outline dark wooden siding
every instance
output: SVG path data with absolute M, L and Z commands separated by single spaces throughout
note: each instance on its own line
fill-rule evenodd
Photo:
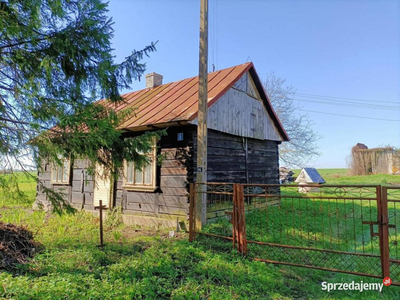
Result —
M 154 192 L 142 192 L 126 190 L 122 186 L 122 176 L 114 185 L 114 205 L 122 207 L 124 212 L 165 218 L 187 217 L 188 211 L 188 183 L 195 181 L 196 159 L 196 126 L 183 126 L 168 129 L 168 135 L 162 138 L 159 144 L 159 153 L 163 158 L 161 165 L 157 167 L 157 185 L 158 189 Z M 278 151 L 278 142 L 245 138 L 223 133 L 213 130 L 209 130 L 208 137 L 208 181 L 219 182 L 248 183 L 278 183 L 279 178 Z M 64 189 L 67 201 L 71 202 L 74 206 L 93 210 L 93 200 L 94 182 L 92 177 L 87 174 L 87 160 L 75 160 L 71 173 L 69 185 L 52 185 L 50 181 L 51 172 L 50 165 L 44 165 L 43 172 L 39 172 L 39 179 L 44 186 L 56 190 Z M 37 199 L 46 202 L 46 197 L 42 191 L 38 190 Z M 183 133 L 184 139 L 177 142 L 177 133 Z
M 208 144 L 207 153 L 208 157 L 207 162 L 208 166 L 207 179 L 209 182 L 256 183 L 279 183 L 279 170 L 278 143 L 274 141 L 270 141 L 247 138 L 232 135 L 212 130 L 208 130 Z M 194 136 L 194 144 L 197 145 L 196 138 Z M 247 145 L 247 156 L 246 153 L 246 143 Z
M 258 183 L 279 184 L 279 164 L 278 143 L 274 141 L 265 141 L 253 139 L 248 139 L 248 161 L 249 179 L 249 183 Z
M 72 194 L 71 201 L 75 206 L 80 207 L 87 209 L 93 209 L 93 196 L 95 183 L 94 182 L 93 176 L 89 175 L 87 171 L 89 161 L 85 160 L 78 159 L 74 161 L 73 169 L 72 186 Z
M 41 170 L 38 171 L 39 184 L 37 190 L 36 201 L 44 204 L 48 204 L 48 198 L 43 189 L 40 188 L 41 185 L 54 191 L 62 194 L 65 201 L 66 201 L 78 208 L 82 208 L 93 209 L 93 200 L 94 182 L 92 176 L 89 175 L 86 170 L 88 166 L 87 160 L 75 159 L 70 171 L 70 179 L 69 184 L 55 184 L 51 183 L 51 165 L 45 162 L 43 164 Z
M 122 187 L 123 178 L 122 177 L 117 181 L 115 193 L 115 204 L 122 206 L 123 210 L 128 213 L 140 213 L 144 215 L 161 217 L 188 216 L 188 184 L 193 178 L 193 133 L 196 127 L 194 126 L 185 126 L 181 127 L 174 127 L 167 130 L 167 136 L 163 136 L 158 144 L 159 150 L 158 154 L 163 158 L 161 164 L 157 168 L 157 190 L 154 192 L 140 192 L 132 190 L 127 190 Z M 183 141 L 177 141 L 178 133 L 183 133 Z
M 51 167 L 49 163 L 43 162 L 41 167 L 37 174 L 38 176 L 38 180 L 39 182 L 37 186 L 36 201 L 37 202 L 41 204 L 45 204 L 47 202 L 47 198 L 46 195 L 41 187 L 42 186 L 46 188 L 52 188 L 51 179 Z

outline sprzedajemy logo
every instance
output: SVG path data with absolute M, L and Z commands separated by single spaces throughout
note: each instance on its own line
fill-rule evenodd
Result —
M 328 292 L 336 290 L 353 290 L 361 292 L 369 290 L 375 290 L 381 292 L 384 284 L 386 286 L 391 286 L 392 280 L 388 277 L 387 277 L 383 279 L 383 283 L 363 283 L 363 281 L 359 282 L 355 282 L 353 281 L 349 283 L 334 283 L 322 282 L 321 284 L 321 288 L 322 290 L 326 290 Z
M 383 284 L 386 286 L 390 286 L 392 283 L 392 281 L 390 277 L 385 277 L 383 280 Z

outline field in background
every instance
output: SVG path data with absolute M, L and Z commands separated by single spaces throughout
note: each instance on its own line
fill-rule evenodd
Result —
M 18 174 L 22 190 L 26 191 L 28 196 L 27 200 L 6 198 L 0 193 L 0 221 L 24 225 L 34 233 L 36 240 L 43 244 L 43 248 L 30 264 L 18 267 L 14 272 L 0 272 L 0 298 L 25 299 L 176 299 L 290 299 L 294 298 L 359 299 L 394 299 L 400 297 L 400 289 L 396 287 L 383 288 L 383 294 L 373 291 L 333 291 L 329 293 L 321 290 L 321 282 L 382 282 L 377 279 L 292 267 L 271 265 L 249 260 L 240 256 L 228 245 L 217 240 L 212 241 L 213 245 L 206 244 L 201 238 L 192 244 L 188 242 L 186 233 L 178 233 L 174 238 L 168 238 L 168 231 L 156 230 L 120 225 L 110 221 L 105 226 L 105 247 L 102 251 L 98 247 L 98 219 L 89 213 L 81 212 L 74 215 L 56 216 L 30 210 L 31 204 L 34 200 L 36 185 L 33 180 Z M 329 184 L 333 180 L 348 181 L 348 177 L 344 172 L 333 169 L 325 171 L 319 170 Z M 385 180 L 392 183 L 400 183 L 400 177 L 371 178 L 374 182 Z M 360 176 L 354 181 L 366 180 Z
M 369 185 L 400 185 L 400 175 L 377 174 L 373 175 L 355 176 L 349 176 L 349 169 L 316 169 L 325 180 L 327 184 L 341 184 L 345 185 L 349 184 L 353 184 L 362 185 L 360 184 Z M 292 170 L 295 174 L 292 176 L 298 176 L 301 170 L 302 169 L 296 169 Z
M 22 172 L 16 172 L 12 175 L 10 174 L 0 175 L 2 181 L 6 184 L 10 184 L 13 188 L 10 190 L 3 191 L 1 187 L 4 184 L 0 184 L 0 208 L 11 206 L 14 206 L 27 208 L 31 207 L 35 199 L 36 193 L 36 172 L 30 172 L 29 175 Z M 18 182 L 18 191 L 13 184 L 14 180 Z

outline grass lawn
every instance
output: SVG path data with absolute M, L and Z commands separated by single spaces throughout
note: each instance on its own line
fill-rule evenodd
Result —
M 400 185 L 400 176 L 398 175 L 379 174 L 359 176 L 349 176 L 349 169 L 317 169 L 320 174 L 325 180 L 327 184 L 355 184 L 362 185 L 360 184 L 369 185 Z M 300 169 L 296 169 L 292 171 L 295 173 L 293 176 L 298 176 L 301 170 Z
M 34 199 L 35 185 L 32 181 L 27 180 L 22 187 L 28 192 L 28 201 L 6 198 L 0 194 L 0 221 L 24 225 L 34 233 L 37 240 L 43 245 L 43 249 L 29 264 L 20 266 L 13 272 L 4 271 L 0 273 L 0 298 L 11 299 L 290 299 L 294 298 L 311 299 L 323 298 L 328 299 L 393 299 L 400 298 L 400 288 L 392 286 L 383 288 L 383 292 L 371 291 L 333 291 L 329 293 L 321 290 L 321 282 L 383 282 L 378 279 L 300 268 L 267 264 L 243 258 L 234 251 L 230 245 L 217 239 L 207 239 L 200 237 L 193 243 L 187 242 L 187 234 L 179 233 L 173 238 L 168 238 L 168 231 L 158 231 L 121 225 L 115 228 L 106 227 L 105 238 L 106 247 L 102 250 L 98 248 L 98 219 L 88 213 L 80 212 L 74 215 L 47 215 L 42 212 L 33 212 L 29 207 Z

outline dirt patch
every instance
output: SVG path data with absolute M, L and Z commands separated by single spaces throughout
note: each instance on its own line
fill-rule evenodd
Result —
M 9 270 L 15 269 L 16 265 L 26 263 L 29 259 L 33 257 L 40 247 L 40 244 L 34 241 L 32 232 L 21 226 L 17 226 L 12 224 L 7 224 L 0 221 L 0 269 L 4 269 Z

